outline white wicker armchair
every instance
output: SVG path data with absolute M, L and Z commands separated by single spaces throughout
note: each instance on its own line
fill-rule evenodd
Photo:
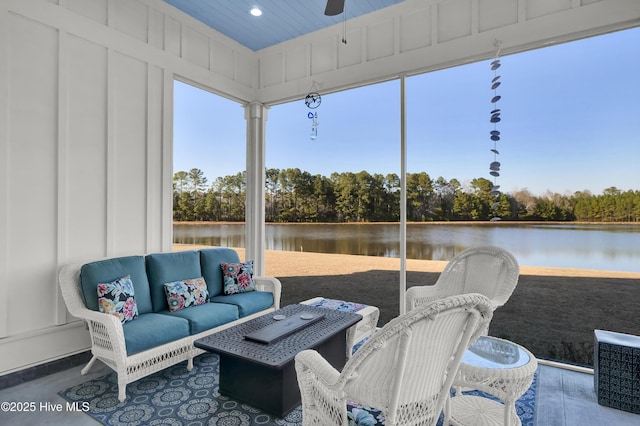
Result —
M 357 351 L 340 372 L 335 369 L 317 352 L 310 350 L 303 351 L 295 357 L 297 375 L 301 393 L 303 412 L 303 425 L 327 426 L 331 425 L 348 426 L 347 401 L 354 401 L 380 410 L 384 413 L 386 426 L 412 424 L 435 424 L 443 408 L 463 353 L 491 319 L 493 307 L 487 297 L 477 294 L 468 294 L 443 299 L 394 319 L 379 330 Z
M 411 287 L 406 291 L 407 311 L 411 310 L 448 296 L 471 293 L 477 293 L 482 294 L 489 298 L 495 307 L 500 307 L 508 301 L 517 284 L 519 276 L 519 266 L 513 255 L 501 248 L 488 246 L 469 248 L 458 254 L 448 263 L 435 284 L 431 286 L 417 286 Z

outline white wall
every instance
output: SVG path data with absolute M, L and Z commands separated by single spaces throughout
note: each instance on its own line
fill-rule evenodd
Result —
M 182 15 L 161 1 L 115 0 L 0 0 L 0 171 L 0 301 L 0 374 L 87 349 L 87 333 L 83 326 L 68 315 L 57 286 L 58 266 L 70 260 L 171 250 L 172 106 L 174 75 L 220 91 L 238 99 L 252 99 L 254 53 L 193 20 L 182 21 Z
M 272 103 L 303 98 L 315 80 L 324 92 L 394 77 L 402 73 L 433 70 L 495 55 L 494 40 L 502 40 L 504 53 L 640 25 L 640 2 L 633 0 L 408 0 L 386 10 L 348 22 L 347 46 L 341 44 L 341 24 L 254 53 L 157 0 L 0 0 L 0 231 L 0 375 L 87 349 L 90 345 L 83 325 L 68 316 L 57 286 L 58 265 L 77 259 L 171 250 L 172 118 L 173 78 L 177 77 L 244 102 Z

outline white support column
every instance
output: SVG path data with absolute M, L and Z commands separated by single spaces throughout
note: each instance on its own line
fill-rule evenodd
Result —
M 406 311 L 406 258 L 407 254 L 406 245 L 407 236 L 406 227 L 406 209 L 407 199 L 406 178 L 407 160 L 406 137 L 406 75 L 400 76 L 400 144 L 400 170 L 401 168 L 400 177 L 401 188 L 400 197 L 400 254 L 399 305 L 399 312 L 402 316 Z
M 260 103 L 253 102 L 245 106 L 245 117 L 247 125 L 246 185 L 245 244 L 245 260 L 254 260 L 254 275 L 259 276 L 264 274 L 265 224 L 265 127 L 267 116 L 267 107 Z

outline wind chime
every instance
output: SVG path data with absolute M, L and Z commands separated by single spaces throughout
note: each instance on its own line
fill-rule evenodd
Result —
M 499 152 L 497 148 L 497 144 L 500 139 L 500 132 L 497 128 L 497 124 L 501 121 L 501 111 L 498 107 L 498 103 L 501 99 L 497 89 L 501 86 L 500 77 L 497 71 L 500 67 L 501 63 L 499 58 L 501 43 L 496 40 L 496 46 L 498 50 L 496 55 L 496 59 L 492 61 L 490 65 L 491 69 L 495 74 L 491 82 L 491 90 L 493 90 L 493 96 L 491 100 L 493 108 L 490 114 L 490 121 L 493 125 L 493 128 L 490 132 L 490 138 L 493 143 L 493 147 L 491 151 L 493 154 L 493 160 L 489 165 L 490 174 L 493 178 L 493 184 L 491 190 L 491 195 L 496 198 L 490 209 L 494 212 L 494 216 L 490 221 L 498 221 L 502 219 L 495 213 L 500 204 L 499 200 L 501 194 L 500 187 L 497 183 L 497 179 L 500 175 L 500 170 L 501 164 L 498 160 Z
M 318 135 L 318 113 L 314 110 L 319 107 L 321 103 L 321 97 L 319 93 L 313 91 L 315 86 L 315 82 L 311 89 L 311 91 L 305 98 L 305 104 L 310 110 L 307 115 L 307 118 L 311 120 L 312 125 L 311 129 L 310 138 L 312 140 L 316 140 Z

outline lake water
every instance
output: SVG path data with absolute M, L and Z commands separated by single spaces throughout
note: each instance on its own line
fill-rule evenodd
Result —
M 521 265 L 640 272 L 640 225 L 529 224 L 416 224 L 407 224 L 407 259 L 449 260 L 456 254 L 467 248 L 480 245 L 492 245 L 501 247 L 511 252 Z M 393 257 L 399 257 L 399 224 L 271 224 L 266 226 L 266 248 L 270 250 L 299 251 Z M 245 224 L 210 223 L 206 224 L 174 224 L 174 243 L 235 247 L 245 247 L 244 236 Z

